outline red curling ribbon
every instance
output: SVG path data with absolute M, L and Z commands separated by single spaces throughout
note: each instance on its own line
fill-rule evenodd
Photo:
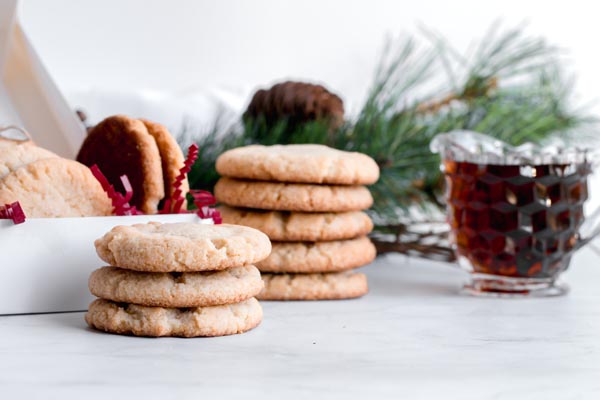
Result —
M 0 206 L 0 219 L 11 219 L 15 225 L 25 222 L 26 218 L 25 214 L 19 202 L 17 201 L 10 204 L 5 204 L 4 206 Z
M 113 214 L 118 216 L 137 215 L 143 214 L 141 211 L 137 210 L 135 206 L 131 206 L 129 203 L 133 195 L 133 189 L 127 175 L 122 175 L 120 179 L 125 190 L 125 195 L 117 192 L 113 185 L 112 186 L 96 164 L 94 164 L 90 169 L 95 178 L 96 178 L 111 201 L 113 208 Z
M 222 224 L 222 218 L 220 212 L 214 208 L 209 206 L 216 204 L 216 198 L 210 192 L 202 190 L 191 190 L 190 193 L 194 200 L 194 204 L 196 205 L 197 209 L 196 213 L 199 217 L 204 219 L 208 218 L 212 218 L 215 224 Z
M 185 200 L 185 196 L 182 192 L 181 188 L 184 180 L 185 180 L 193 165 L 197 160 L 199 152 L 199 147 L 195 144 L 189 145 L 187 156 L 183 166 L 180 170 L 178 175 L 173 183 L 173 192 L 171 196 L 163 202 L 163 206 L 159 212 L 161 214 L 177 214 L 186 212 L 186 210 L 181 211 Z

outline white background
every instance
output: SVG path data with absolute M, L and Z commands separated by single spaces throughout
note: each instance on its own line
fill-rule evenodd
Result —
M 600 84 L 600 57 L 597 50 L 600 27 L 594 1 L 430 1 L 354 1 L 332 0 L 284 1 L 269 0 L 179 1 L 135 0 L 117 1 L 23 0 L 20 6 L 20 17 L 25 29 L 57 83 L 71 101 L 81 101 L 80 93 L 89 90 L 128 93 L 143 91 L 168 91 L 180 96 L 197 91 L 233 90 L 244 102 L 253 89 L 289 77 L 323 82 L 343 97 L 350 112 L 357 108 L 366 92 L 385 35 L 417 31 L 420 23 L 441 32 L 459 48 L 464 49 L 476 38 L 481 37 L 493 21 L 500 19 L 509 27 L 527 22 L 529 32 L 542 35 L 564 49 L 569 68 L 578 75 L 577 90 L 583 103 L 598 99 Z M 209 112 L 199 107 L 198 113 Z

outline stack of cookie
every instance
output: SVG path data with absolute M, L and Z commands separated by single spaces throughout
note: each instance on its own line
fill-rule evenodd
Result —
M 266 287 L 257 298 L 267 300 L 303 300 L 342 299 L 363 296 L 368 290 L 366 275 L 350 271 L 369 263 L 376 257 L 375 248 L 366 236 L 374 228 L 371 219 L 362 211 L 372 205 L 372 196 L 364 185 L 373 183 L 379 178 L 379 169 L 374 160 L 364 154 L 345 152 L 319 145 L 250 146 L 233 149 L 221 155 L 216 164 L 217 171 L 223 176 L 215 186 L 215 195 L 222 206 L 220 210 L 224 222 L 249 226 L 263 231 L 273 242 L 271 256 L 257 264 Z
M 262 309 L 255 297 L 264 287 L 258 270 L 253 264 L 267 257 L 271 249 L 269 239 L 262 233 L 252 228 L 230 225 L 208 225 L 185 223 L 163 224 L 151 222 L 129 226 L 117 226 L 95 242 L 98 256 L 112 266 L 101 268 L 93 272 L 89 281 L 89 290 L 99 298 L 91 304 L 85 318 L 90 326 L 100 330 L 120 334 L 131 334 L 141 336 L 180 336 L 184 337 L 229 335 L 244 332 L 257 326 L 262 321 Z

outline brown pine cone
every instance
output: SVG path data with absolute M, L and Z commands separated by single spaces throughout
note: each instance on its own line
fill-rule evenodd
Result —
M 287 81 L 275 85 L 267 90 L 258 90 L 254 95 L 244 115 L 244 119 L 263 117 L 268 127 L 272 127 L 282 120 L 287 119 L 289 129 L 293 129 L 299 125 L 308 122 L 318 120 L 327 121 L 332 129 L 337 128 L 343 124 L 344 110 L 343 103 L 340 97 L 330 92 L 324 86 L 300 82 Z

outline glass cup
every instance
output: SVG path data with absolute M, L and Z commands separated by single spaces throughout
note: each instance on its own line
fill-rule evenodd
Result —
M 463 290 L 468 294 L 494 296 L 552 296 L 566 293 L 567 287 L 556 280 L 567 268 L 573 253 L 598 233 L 598 211 L 585 220 L 583 207 L 588 197 L 587 178 L 592 169 L 589 151 L 578 149 L 565 150 L 560 147 L 537 147 L 530 144 L 514 147 L 485 135 L 463 130 L 437 135 L 431 143 L 432 151 L 440 153 L 442 160 L 441 167 L 446 183 L 447 220 L 450 226 L 450 238 L 460 266 L 468 272 L 470 278 Z

